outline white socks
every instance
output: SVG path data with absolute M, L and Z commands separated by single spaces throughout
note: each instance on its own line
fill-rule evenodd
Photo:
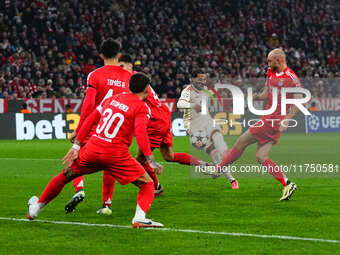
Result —
M 137 203 L 136 210 L 136 214 L 135 212 L 134 220 L 144 220 L 145 218 L 145 212 L 141 209 L 139 205 Z
M 224 140 L 222 133 L 218 131 L 217 133 L 216 131 L 212 137 L 212 140 L 215 147 L 221 155 L 222 155 L 224 151 L 228 149 L 228 148 Z

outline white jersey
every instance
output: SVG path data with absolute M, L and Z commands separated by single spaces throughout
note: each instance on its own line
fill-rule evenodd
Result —
M 201 113 L 202 102 L 202 98 L 208 101 L 207 94 L 202 90 L 197 90 L 193 85 L 189 85 L 182 91 L 180 99 L 178 100 L 177 107 L 184 110 L 183 120 L 184 124 L 184 127 L 187 131 L 190 137 L 191 144 L 195 146 L 197 149 L 204 150 L 211 155 L 215 163 L 219 163 L 221 161 L 222 155 L 228 148 L 225 142 L 221 132 L 221 128 L 219 124 L 214 121 L 214 120 L 208 111 L 206 115 Z M 199 111 L 196 111 L 197 107 Z
M 200 111 L 198 113 L 195 108 L 197 107 L 201 107 L 202 103 L 202 98 L 207 98 L 207 94 L 202 90 L 197 90 L 193 85 L 189 85 L 181 92 L 181 96 L 179 100 L 178 99 L 177 107 L 184 110 L 183 120 L 185 129 L 188 130 L 190 127 L 190 122 L 193 123 L 203 118 L 205 119 L 208 118 L 212 119 L 209 113 L 205 114 L 207 115 L 202 115 Z

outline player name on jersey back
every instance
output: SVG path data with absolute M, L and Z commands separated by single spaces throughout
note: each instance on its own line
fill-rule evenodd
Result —
M 123 81 L 119 80 L 115 80 L 107 79 L 107 85 L 110 86 L 114 86 L 124 88 L 126 88 L 126 83 Z
M 115 100 L 112 100 L 110 104 L 111 105 L 125 112 L 127 112 L 129 108 L 128 106 L 121 103 Z

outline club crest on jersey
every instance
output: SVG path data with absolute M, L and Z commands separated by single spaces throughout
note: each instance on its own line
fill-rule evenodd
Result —
M 284 79 L 280 78 L 278 84 L 278 86 L 282 86 L 283 84 L 283 80 Z

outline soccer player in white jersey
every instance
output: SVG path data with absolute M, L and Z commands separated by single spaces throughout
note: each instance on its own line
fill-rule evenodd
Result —
M 203 90 L 207 82 L 207 74 L 200 70 L 198 71 L 194 71 L 192 77 L 192 84 L 189 85 L 182 91 L 180 99 L 178 100 L 177 107 L 184 110 L 183 120 L 185 128 L 189 134 L 192 145 L 199 149 L 204 150 L 212 157 L 214 163 L 221 162 L 223 153 L 228 149 L 223 137 L 220 126 L 215 122 L 209 113 L 205 114 L 201 114 L 201 104 L 202 98 L 206 96 L 204 90 Z M 232 176 L 230 172 L 225 171 L 224 174 L 231 184 L 232 189 L 238 189 L 239 187 L 237 180 Z M 214 179 L 217 176 L 213 173 L 211 173 Z

